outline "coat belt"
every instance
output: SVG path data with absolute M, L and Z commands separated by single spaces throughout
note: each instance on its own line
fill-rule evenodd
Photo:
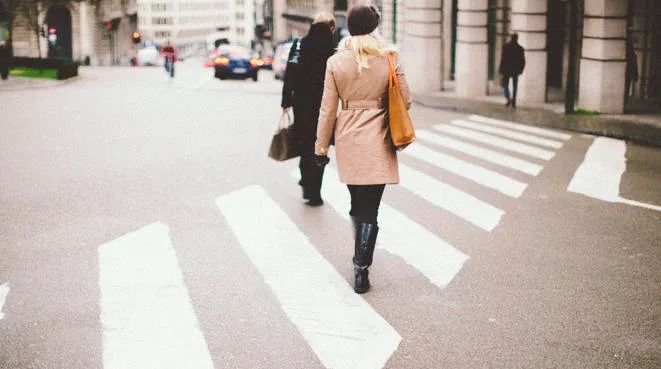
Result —
M 384 99 L 380 99 L 376 100 L 342 100 L 342 110 L 356 110 L 379 109 L 383 109 L 385 105 Z

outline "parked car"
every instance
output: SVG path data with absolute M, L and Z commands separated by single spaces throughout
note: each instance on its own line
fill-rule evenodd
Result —
M 138 50 L 135 59 L 135 65 L 140 66 L 159 66 L 163 65 L 164 61 L 162 57 L 160 56 L 159 51 L 156 46 L 148 46 Z
M 258 72 L 263 63 L 259 58 L 252 57 L 250 50 L 246 47 L 226 45 L 220 45 L 216 51 L 216 57 L 214 60 L 215 77 L 222 80 L 228 78 L 240 78 L 245 79 L 250 78 L 254 81 L 258 81 Z
M 293 39 L 279 43 L 276 47 L 273 59 L 273 63 L 274 79 L 283 79 L 286 68 L 287 60 L 291 47 L 293 43 Z

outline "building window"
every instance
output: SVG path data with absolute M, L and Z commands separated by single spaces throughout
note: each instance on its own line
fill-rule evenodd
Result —
M 173 23 L 172 18 L 173 17 L 153 17 L 152 20 L 152 25 L 168 25 Z
M 169 9 L 170 8 L 168 3 L 152 3 L 151 6 L 151 10 L 156 12 L 161 11 L 168 11 Z

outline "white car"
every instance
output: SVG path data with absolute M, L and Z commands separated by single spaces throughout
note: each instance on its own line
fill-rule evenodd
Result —
M 154 46 L 150 46 L 143 48 L 138 51 L 136 57 L 136 66 L 158 66 L 163 65 L 164 62 L 162 57 L 161 57 L 158 49 Z
M 290 40 L 278 44 L 275 50 L 273 58 L 273 64 L 272 68 L 274 72 L 274 79 L 283 79 L 286 68 L 287 60 L 293 42 Z

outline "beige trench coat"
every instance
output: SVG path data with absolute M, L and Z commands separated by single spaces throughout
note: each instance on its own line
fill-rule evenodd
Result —
M 387 56 L 373 57 L 369 60 L 369 67 L 359 72 L 350 50 L 342 50 L 328 59 L 324 83 L 324 89 L 317 129 L 317 138 L 314 151 L 318 155 L 326 155 L 332 134 L 335 133 L 336 158 L 340 181 L 346 184 L 358 185 L 377 184 L 391 184 L 399 182 L 399 175 L 396 151 L 392 144 L 385 118 L 386 113 L 383 98 L 387 93 L 389 70 Z M 409 108 L 411 103 L 411 98 L 405 75 L 399 63 L 399 56 L 395 52 L 392 58 L 404 100 Z M 338 106 L 341 101 L 343 109 L 337 114 Z

